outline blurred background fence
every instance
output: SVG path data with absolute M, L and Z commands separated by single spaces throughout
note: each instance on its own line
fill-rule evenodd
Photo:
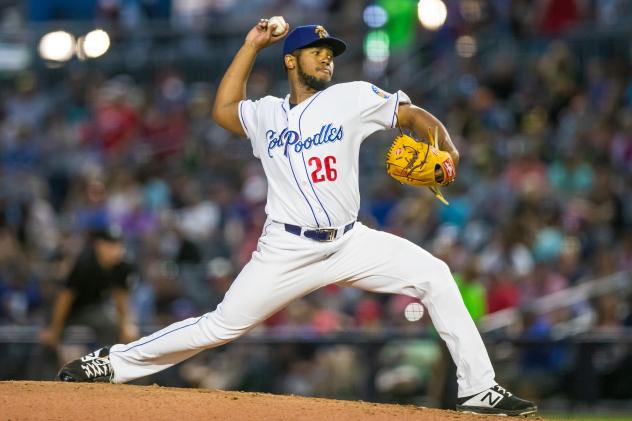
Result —
M 629 412 L 632 405 L 632 279 L 632 2 L 585 0 L 420 0 L 344 1 L 128 0 L 0 1 L 0 379 L 51 379 L 61 359 L 96 345 L 93 332 L 83 327 L 69 327 L 59 350 L 38 345 L 40 330 L 49 323 L 52 303 L 77 255 L 86 248 L 86 232 L 116 224 L 124 230 L 128 257 L 137 270 L 130 282 L 130 300 L 140 332 L 148 333 L 171 322 L 212 310 L 250 256 L 264 222 L 265 179 L 248 146 L 211 122 L 210 111 L 215 87 L 247 31 L 259 18 L 282 14 L 291 25 L 318 23 L 347 41 L 350 50 L 336 61 L 336 81 L 368 80 L 388 91 L 400 90 L 444 121 L 462 154 L 459 178 L 446 192 L 452 205 L 443 207 L 426 192 L 397 185 L 385 175 L 383 159 L 391 133 L 376 134 L 365 142 L 360 154 L 362 205 L 360 219 L 366 224 L 408 238 L 449 263 L 469 309 L 483 333 L 502 383 L 547 408 Z M 373 295 L 332 285 L 295 302 L 236 343 L 206 353 L 146 381 L 168 385 L 230 388 L 381 401 L 407 402 L 450 407 L 454 397 L 453 369 L 426 316 L 414 324 L 403 317 L 407 297 Z M 248 96 L 285 95 L 287 88 L 278 45 L 261 53 L 248 86 Z

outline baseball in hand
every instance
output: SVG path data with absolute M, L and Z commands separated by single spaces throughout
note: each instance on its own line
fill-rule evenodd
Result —
M 274 16 L 268 19 L 268 25 L 276 24 L 276 27 L 272 30 L 272 35 L 276 36 L 280 35 L 285 31 L 287 24 L 282 16 Z
M 424 314 L 424 308 L 420 303 L 414 302 L 410 303 L 406 306 L 404 311 L 406 319 L 411 322 L 420 320 Z

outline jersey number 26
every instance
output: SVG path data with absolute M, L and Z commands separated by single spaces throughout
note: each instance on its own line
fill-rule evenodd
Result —
M 318 157 L 311 157 L 308 161 L 310 168 L 314 168 L 311 174 L 312 181 L 315 183 L 321 182 L 326 180 L 331 181 L 336 180 L 337 176 L 337 171 L 333 166 L 336 162 L 335 156 L 327 156 L 322 160 Z

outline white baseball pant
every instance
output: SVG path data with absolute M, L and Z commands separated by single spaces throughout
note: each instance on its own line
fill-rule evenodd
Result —
M 292 301 L 331 283 L 375 292 L 401 294 L 419 298 L 427 309 L 435 327 L 447 346 L 457 367 L 458 393 L 459 397 L 475 394 L 494 385 L 494 371 L 480 335 L 465 306 L 447 265 L 423 249 L 409 241 L 391 234 L 371 229 L 358 222 L 350 231 L 332 242 L 317 242 L 285 231 L 283 224 L 268 221 L 259 240 L 257 250 L 230 287 L 223 300 L 214 311 L 175 323 L 129 344 L 118 344 L 111 347 L 110 358 L 114 373 L 113 382 L 122 383 L 158 372 L 191 357 L 205 349 L 216 347 L 238 338 Z

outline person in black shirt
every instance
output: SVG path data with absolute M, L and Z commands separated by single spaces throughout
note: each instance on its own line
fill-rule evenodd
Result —
M 126 342 L 134 339 L 138 336 L 135 326 L 131 323 L 128 301 L 128 280 L 133 271 L 132 266 L 123 259 L 125 251 L 120 232 L 113 229 L 95 231 L 92 235 L 91 245 L 79 256 L 66 280 L 65 286 L 56 298 L 50 325 L 40 333 L 40 342 L 56 348 L 66 327 L 72 325 L 82 325 L 92 327 L 98 343 L 105 344 L 119 341 Z M 108 307 L 110 296 L 114 299 L 116 310 L 116 317 Z

